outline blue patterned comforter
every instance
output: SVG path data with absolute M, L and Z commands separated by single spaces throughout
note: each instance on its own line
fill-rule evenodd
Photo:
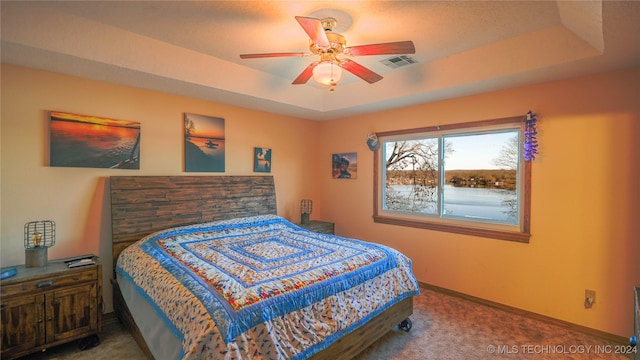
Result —
M 170 229 L 150 235 L 124 250 L 118 259 L 116 271 L 134 284 L 141 294 L 152 302 L 162 318 L 182 341 L 184 359 L 304 359 L 319 351 L 402 299 L 418 294 L 418 285 L 412 273 L 410 259 L 391 248 L 367 242 L 307 231 L 278 216 L 264 215 Z

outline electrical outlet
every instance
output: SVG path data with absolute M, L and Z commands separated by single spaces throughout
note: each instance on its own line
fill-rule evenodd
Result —
M 587 289 L 585 291 L 585 296 L 584 305 L 586 309 L 592 308 L 595 303 L 596 299 L 596 294 L 595 290 L 591 290 Z

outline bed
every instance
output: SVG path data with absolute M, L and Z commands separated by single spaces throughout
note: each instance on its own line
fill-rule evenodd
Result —
M 272 176 L 115 176 L 110 178 L 114 275 L 114 310 L 119 319 L 128 326 L 140 347 L 150 359 L 350 359 L 394 327 L 407 331 L 411 328 L 412 298 L 419 293 L 418 285 L 411 271 L 411 262 L 406 256 L 388 247 L 333 235 L 310 232 L 277 215 L 274 181 Z

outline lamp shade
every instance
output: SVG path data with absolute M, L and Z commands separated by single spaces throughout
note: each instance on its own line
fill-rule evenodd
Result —
M 37 248 L 47 248 L 53 246 L 55 243 L 55 222 L 48 220 L 44 220 L 40 221 L 32 221 L 25 224 L 24 229 L 24 245 L 26 249 Z
M 308 199 L 303 199 L 302 201 L 301 199 L 300 211 L 301 209 L 301 214 L 311 214 L 312 212 L 312 200 Z
M 330 86 L 337 84 L 340 80 L 342 76 L 342 68 L 337 64 L 331 61 L 323 61 L 313 68 L 313 79 L 320 84 Z

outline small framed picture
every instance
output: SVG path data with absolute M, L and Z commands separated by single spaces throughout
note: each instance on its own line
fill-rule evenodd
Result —
M 254 149 L 254 172 L 263 172 L 270 173 L 272 164 L 272 151 L 270 148 L 256 147 Z
M 353 153 L 332 154 L 332 178 L 337 179 L 357 179 L 357 153 L 353 152 Z

